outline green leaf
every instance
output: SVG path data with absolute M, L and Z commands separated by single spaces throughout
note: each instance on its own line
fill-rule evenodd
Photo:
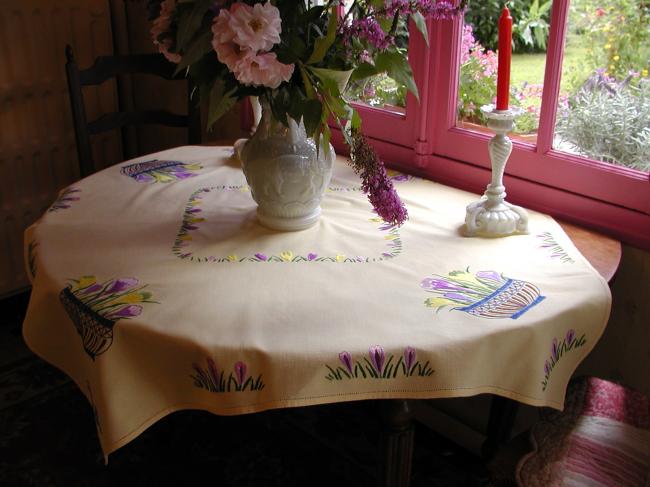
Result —
M 422 14 L 417 10 L 412 16 L 413 21 L 418 29 L 422 34 L 427 46 L 429 46 L 429 40 L 428 31 L 426 23 L 426 20 Z
M 212 2 L 212 0 L 197 0 L 192 8 L 182 13 L 178 23 L 179 25 L 176 38 L 176 50 L 183 50 L 189 42 L 194 36 L 199 29 L 206 13 Z
M 355 81 L 367 78 L 375 75 L 380 73 L 381 71 L 377 70 L 376 66 L 374 66 L 368 63 L 361 63 L 358 68 L 354 70 L 350 78 Z
M 419 99 L 418 90 L 414 80 L 412 71 L 407 59 L 406 55 L 396 50 L 389 50 L 379 54 L 376 59 L 376 67 L 381 73 L 385 71 L 390 78 L 403 85 Z
M 236 98 L 230 96 L 234 93 L 235 89 L 225 92 L 224 82 L 220 79 L 215 81 L 210 92 L 207 126 L 209 128 L 227 112 L 236 103 Z
M 302 113 L 303 121 L 307 135 L 310 137 L 313 135 L 320 124 L 323 110 L 321 102 L 317 100 L 311 99 L 302 103 Z
M 331 69 L 308 67 L 309 71 L 316 75 L 319 79 L 323 80 L 328 79 L 333 81 L 337 86 L 339 93 L 343 93 L 352 74 L 354 70 L 343 71 Z
M 188 66 L 196 63 L 206 54 L 212 50 L 211 39 L 212 41 L 212 35 L 211 31 L 206 31 L 193 41 L 186 50 L 182 57 L 181 61 L 178 65 L 173 75 L 177 74 Z
M 337 23 L 337 15 L 336 8 L 332 8 L 329 14 L 327 33 L 326 35 L 315 40 L 314 49 L 307 62 L 309 64 L 315 64 L 323 60 L 327 52 L 334 42 L 336 37 Z
M 308 98 L 312 99 L 316 99 L 315 91 L 313 85 L 310 80 L 309 76 L 305 68 L 302 64 L 299 64 L 299 68 L 305 89 L 305 92 Z

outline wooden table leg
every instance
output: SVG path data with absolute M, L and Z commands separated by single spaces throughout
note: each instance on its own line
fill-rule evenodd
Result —
M 387 487 L 408 487 L 410 482 L 412 463 L 414 431 L 412 419 L 412 413 L 408 400 L 386 400 L 382 402 L 382 417 L 384 425 L 384 432 L 382 444 L 382 461 L 381 470 L 382 486 Z
M 491 402 L 487 432 L 487 437 L 482 446 L 481 451 L 481 456 L 486 460 L 491 460 L 498 448 L 503 444 L 508 441 L 516 418 L 519 402 L 498 395 L 494 395 Z

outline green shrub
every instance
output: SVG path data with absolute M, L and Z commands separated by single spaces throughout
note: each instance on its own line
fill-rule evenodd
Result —
M 619 83 L 600 72 L 590 78 L 575 96 L 570 99 L 568 108 L 560 116 L 556 131 L 561 140 L 572 145 L 579 154 L 602 161 L 625 166 L 643 171 L 650 171 L 650 80 L 642 79 L 634 86 L 631 82 L 634 78 L 630 76 Z
M 544 51 L 546 47 L 546 41 L 548 34 L 548 27 L 550 20 L 550 0 L 523 0 L 515 2 L 509 2 L 508 6 L 513 18 L 513 45 L 514 52 L 520 52 Z M 478 42 L 488 50 L 496 50 L 498 46 L 498 22 L 503 6 L 502 0 L 482 0 L 471 2 L 465 17 L 465 22 L 473 27 L 474 34 Z

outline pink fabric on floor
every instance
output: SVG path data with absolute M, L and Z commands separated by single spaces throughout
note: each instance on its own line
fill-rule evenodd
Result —
M 650 399 L 642 394 L 620 385 L 595 378 L 580 378 L 571 383 L 568 391 L 564 412 L 547 414 L 532 430 L 531 435 L 534 451 L 525 456 L 518 465 L 516 474 L 518 486 L 526 487 L 573 487 L 582 486 L 645 487 L 650 481 Z

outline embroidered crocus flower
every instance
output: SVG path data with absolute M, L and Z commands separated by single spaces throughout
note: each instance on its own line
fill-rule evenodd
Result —
M 122 307 L 114 311 L 109 312 L 104 315 L 107 319 L 115 321 L 119 319 L 122 319 L 134 317 L 140 315 L 142 311 L 142 306 L 138 305 L 127 305 L 129 306 Z
M 565 337 L 566 343 L 566 344 L 570 346 L 573 342 L 575 338 L 575 330 L 571 329 L 569 329 L 566 334 L 566 339 Z
M 219 386 L 219 380 L 218 371 L 216 365 L 216 364 L 212 358 L 208 358 L 207 360 L 208 366 L 208 370 L 213 381 L 215 385 Z
M 552 341 L 551 351 L 551 355 L 554 361 L 557 361 L 559 358 L 559 356 L 558 339 L 554 337 Z
M 235 363 L 234 368 L 235 374 L 237 381 L 240 386 L 243 385 L 247 372 L 247 368 L 246 364 L 240 361 L 239 361 Z
M 352 374 L 352 359 L 350 353 L 346 351 L 342 351 L 344 352 L 339 353 L 339 358 L 349 373 Z
M 416 356 L 416 350 L 412 347 L 409 346 L 405 348 L 404 353 L 404 363 L 406 367 L 406 373 L 409 374 L 412 367 L 415 362 Z
M 385 353 L 383 348 L 379 345 L 375 345 L 369 348 L 369 354 L 370 360 L 378 375 L 382 374 L 385 357 Z
M 138 279 L 134 278 L 120 278 L 114 280 L 107 288 L 104 292 L 106 294 L 110 294 L 120 292 L 131 289 L 139 284 Z
M 276 44 L 280 42 L 281 24 L 282 23 L 279 10 L 268 1 L 264 4 L 258 3 L 252 6 L 239 2 L 236 3 L 231 7 L 229 24 L 230 28 L 235 34 L 234 41 L 243 48 L 249 49 L 254 52 L 261 51 L 268 51 Z
M 317 258 L 317 254 L 313 253 L 309 253 L 307 256 L 308 261 L 312 261 L 316 259 Z
M 497 272 L 493 271 L 480 271 L 476 273 L 476 277 L 480 279 L 484 279 L 494 281 L 499 283 L 504 281 L 501 276 Z
M 544 371 L 546 376 L 548 376 L 550 374 L 551 370 L 551 366 L 548 360 L 546 360 L 544 366 Z
M 256 253 L 255 256 L 258 260 L 263 261 L 267 261 L 268 259 L 268 257 L 264 254 L 260 253 Z

